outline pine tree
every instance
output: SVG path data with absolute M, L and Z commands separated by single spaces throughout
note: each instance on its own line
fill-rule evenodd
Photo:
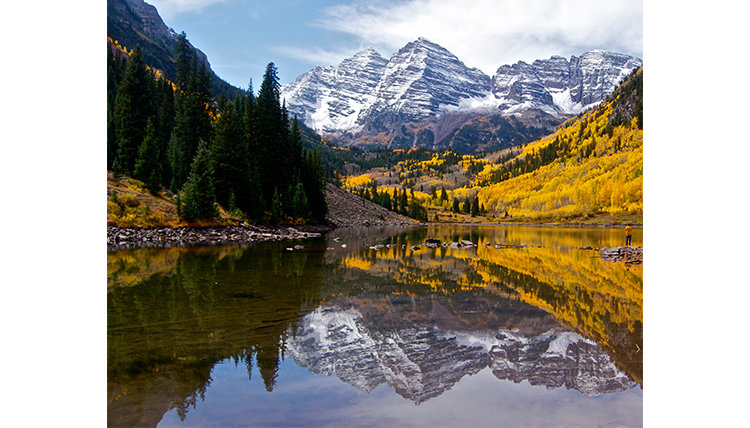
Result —
M 253 112 L 253 127 L 256 149 L 256 165 L 260 182 L 260 186 L 265 200 L 271 202 L 274 191 L 280 188 L 285 189 L 290 181 L 290 171 L 285 170 L 285 159 L 288 153 L 282 153 L 287 144 L 287 130 L 284 126 L 285 120 L 282 116 L 282 110 L 280 100 L 280 86 L 276 68 L 274 63 L 268 63 Z
M 117 91 L 117 100 L 114 113 L 114 124 L 117 128 L 117 135 L 118 147 L 116 156 L 119 160 L 118 164 L 122 172 L 128 174 L 132 173 L 136 163 L 138 149 L 145 137 L 145 132 L 148 119 L 156 114 L 154 99 L 155 84 L 153 72 L 146 66 L 141 49 L 138 45 L 132 52 L 130 62 Z
M 328 213 L 328 208 L 325 196 L 326 187 L 325 176 L 325 171 L 322 162 L 320 151 L 316 149 L 315 151 L 305 151 L 302 158 L 301 175 L 301 179 L 309 205 L 313 220 L 317 222 L 324 222 L 325 218 Z
M 293 203 L 293 217 L 298 218 L 311 219 L 312 215 L 307 198 L 305 194 L 303 183 L 299 183 L 295 186 L 295 190 L 292 205 Z
M 468 196 L 467 196 L 464 201 L 463 205 L 462 206 L 462 211 L 466 213 L 470 213 L 471 211 L 471 202 Z
M 115 107 L 117 103 L 118 90 L 118 86 L 122 79 L 124 72 L 127 67 L 127 63 L 117 49 L 108 42 L 107 51 L 107 170 L 112 169 L 116 157 L 119 144 L 118 137 L 118 133 L 119 127 L 115 119 Z M 113 51 L 114 50 L 119 53 L 114 56 Z
M 289 151 L 291 167 L 295 174 L 298 174 L 301 168 L 302 152 L 302 139 L 299 127 L 297 116 L 295 115 L 292 121 L 289 134 Z
M 199 144 L 197 153 L 191 165 L 191 171 L 187 181 L 183 187 L 184 195 L 184 205 L 182 210 L 183 218 L 188 221 L 193 221 L 203 219 L 208 219 L 216 217 L 218 213 L 214 204 L 215 198 L 212 174 L 213 174 L 211 156 L 206 143 L 202 141 Z
M 172 177 L 172 167 L 168 155 L 169 142 L 174 127 L 175 115 L 174 90 L 171 83 L 161 75 L 156 83 L 157 95 L 157 136 L 161 156 L 162 172 L 162 184 L 169 187 Z
M 391 201 L 391 198 L 387 191 L 384 191 L 381 200 L 381 206 L 389 210 L 393 209 Z
M 472 204 L 471 205 L 471 215 L 472 217 L 476 217 L 479 213 L 479 203 L 478 196 L 475 196 Z
M 198 67 L 196 54 L 187 42 L 183 34 L 178 37 L 176 50 L 178 54 L 177 63 L 177 83 L 179 87 L 175 97 L 175 116 L 174 125 L 175 143 L 180 155 L 175 157 L 178 162 L 173 170 L 173 181 L 177 188 L 181 187 L 186 180 L 190 170 L 190 163 L 197 153 L 198 144 L 201 140 L 208 143 L 211 141 L 212 125 L 213 103 L 210 90 L 211 86 L 211 78 L 205 66 L 205 61 Z
M 238 110 L 242 110 L 239 100 L 232 103 L 228 102 L 222 94 L 218 103 L 220 114 L 216 124 L 215 135 L 211 150 L 214 173 L 214 183 L 216 190 L 216 201 L 224 207 L 228 206 L 230 195 L 234 193 L 237 206 L 242 211 L 248 211 L 252 202 L 250 198 L 250 179 L 251 169 L 249 163 L 249 149 L 247 143 L 244 126 L 244 119 Z
M 399 212 L 404 215 L 408 215 L 408 203 L 406 191 L 405 189 L 402 189 L 400 196 L 400 210 Z
M 175 83 L 183 91 L 190 87 L 192 79 L 195 74 L 195 63 L 196 55 L 194 51 L 187 40 L 186 33 L 183 31 L 177 38 L 175 49 L 177 56 L 176 61 L 177 75 Z
M 442 201 L 446 201 L 448 200 L 448 196 L 446 191 L 444 187 L 443 186 L 441 192 L 440 196 L 440 200 Z
M 148 119 L 146 131 L 146 136 L 139 148 L 137 161 L 134 170 L 134 176 L 145 183 L 147 188 L 151 193 L 156 194 L 161 190 L 162 184 L 162 166 L 160 148 L 156 128 L 152 119 Z
M 270 212 L 271 212 L 270 222 L 273 224 L 277 224 L 281 218 L 282 212 L 282 207 L 281 198 L 278 189 L 274 189 L 271 200 L 271 208 Z

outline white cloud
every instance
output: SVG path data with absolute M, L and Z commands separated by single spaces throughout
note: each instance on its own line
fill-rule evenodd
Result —
M 344 59 L 352 56 L 357 50 L 343 48 L 335 50 L 327 50 L 319 47 L 311 48 L 284 45 L 272 48 L 277 52 L 285 56 L 299 60 L 309 64 L 313 64 L 322 66 L 331 65 L 338 66 L 340 62 Z
M 643 2 L 628 0 L 482 0 L 411 0 L 394 2 L 389 0 L 369 0 L 344 4 L 326 9 L 323 18 L 317 22 L 318 26 L 354 36 L 360 45 L 381 47 L 381 52 L 387 56 L 409 42 L 424 37 L 448 49 L 468 66 L 481 68 L 487 74 L 493 74 L 500 65 L 549 57 L 556 54 L 566 56 L 579 55 L 587 50 L 597 48 L 606 49 L 643 57 Z

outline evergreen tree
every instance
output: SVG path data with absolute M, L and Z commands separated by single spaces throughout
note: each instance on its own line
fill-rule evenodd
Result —
M 406 191 L 407 190 L 403 189 L 402 190 L 400 194 L 400 210 L 399 212 L 404 215 L 407 215 L 408 211 L 408 203 Z
M 479 213 L 479 203 L 478 196 L 475 196 L 472 204 L 471 205 L 471 215 L 472 217 L 476 217 Z
M 271 200 L 271 215 L 270 220 L 272 224 L 277 224 L 281 218 L 282 212 L 282 207 L 281 198 L 278 189 L 274 189 Z
M 177 75 L 175 83 L 182 90 L 186 90 L 191 86 L 193 77 L 195 74 L 195 68 L 196 56 L 195 51 L 190 45 L 185 34 L 184 30 L 177 38 L 175 49 L 177 56 L 175 63 L 176 63 Z
M 321 223 L 325 221 L 325 217 L 328 213 L 328 208 L 325 196 L 326 187 L 325 176 L 325 170 L 323 166 L 319 150 L 309 152 L 307 150 L 303 155 L 301 170 L 301 179 L 309 205 L 313 220 Z
M 274 63 L 268 63 L 253 112 L 253 130 L 256 148 L 256 165 L 264 200 L 271 202 L 273 196 L 273 192 L 279 188 L 286 189 L 291 178 L 288 171 L 284 169 L 285 164 L 284 160 L 288 154 L 283 153 L 287 141 L 287 131 L 284 126 L 285 120 L 282 116 L 282 110 L 280 102 L 280 86 L 276 68 Z
M 169 141 L 171 137 L 175 119 L 175 113 L 174 90 L 171 82 L 162 76 L 160 76 L 156 83 L 157 99 L 157 137 L 159 144 L 161 158 L 162 172 L 162 184 L 169 187 L 172 177 L 172 167 L 168 155 Z
M 253 170 L 251 176 L 249 194 L 249 206 L 245 212 L 249 218 L 258 221 L 262 219 L 265 214 L 265 209 L 266 203 L 264 201 L 257 174 L 257 170 Z
M 118 127 L 115 118 L 115 107 L 117 103 L 118 90 L 118 86 L 122 79 L 124 72 L 127 67 L 127 63 L 118 50 L 108 42 L 107 51 L 107 170 L 112 169 L 116 156 L 119 145 L 118 136 Z M 117 52 L 117 56 L 112 52 Z
M 452 205 L 452 210 L 454 213 L 458 213 L 459 211 L 459 203 L 458 199 L 454 197 Z
M 412 200 L 409 204 L 409 208 L 408 213 L 409 217 L 413 218 L 417 220 L 425 222 L 428 221 L 428 214 L 427 209 L 422 206 L 416 200 Z
M 188 179 L 183 188 L 184 194 L 184 205 L 182 210 L 183 218 L 188 221 L 193 221 L 203 219 L 208 219 L 216 217 L 218 213 L 214 204 L 215 200 L 214 188 L 212 175 L 213 171 L 210 153 L 206 143 L 202 141 L 199 144 L 197 153 L 191 165 L 191 170 Z
M 389 210 L 392 210 L 391 198 L 387 191 L 384 191 L 383 197 L 381 199 L 381 206 Z
M 467 196 L 462 206 L 462 211 L 466 213 L 470 213 L 471 211 L 471 202 L 468 196 Z
M 167 147 L 167 152 L 166 154 L 169 165 L 171 180 L 169 184 L 169 188 L 176 192 L 180 187 L 177 182 L 178 181 L 176 172 L 182 164 L 180 147 L 174 129 L 170 136 Z
M 446 191 L 444 187 L 443 186 L 441 192 L 440 196 L 440 200 L 442 201 L 446 201 L 448 200 L 448 196 Z
M 302 150 L 302 139 L 298 123 L 297 115 L 295 115 L 292 121 L 289 134 L 289 151 L 291 170 L 294 171 L 295 175 L 298 174 L 301 168 Z
M 246 159 L 249 171 L 250 183 L 247 200 L 247 208 L 242 208 L 251 219 L 259 220 L 264 216 L 267 205 L 260 184 L 260 172 L 258 167 L 259 149 L 256 137 L 256 130 L 257 124 L 255 111 L 257 102 L 253 92 L 253 84 L 251 79 L 241 103 L 244 122 L 245 143 L 248 148 Z
M 175 157 L 178 163 L 172 172 L 174 184 L 179 188 L 185 182 L 190 171 L 190 165 L 197 152 L 199 141 L 211 142 L 213 103 L 210 90 L 211 84 L 211 78 L 205 66 L 205 61 L 199 68 L 195 52 L 188 44 L 183 33 L 178 39 L 176 50 L 178 54 L 177 63 L 177 83 L 179 87 L 175 97 L 175 111 L 174 130 L 179 156 Z
M 306 195 L 302 183 L 298 183 L 295 187 L 295 190 L 292 205 L 293 203 L 293 217 L 298 218 L 311 219 L 312 215 Z
M 117 100 L 114 113 L 114 124 L 117 128 L 117 136 L 118 146 L 117 153 L 118 163 L 122 173 L 129 174 L 134 170 L 138 149 L 145 137 L 145 132 L 148 119 L 156 114 L 154 99 L 155 84 L 153 72 L 146 66 L 141 49 L 138 45 L 132 52 L 130 62 L 124 74 L 117 91 Z
M 138 156 L 134 171 L 134 176 L 145 183 L 147 188 L 151 193 L 156 194 L 161 190 L 162 184 L 162 166 L 160 150 L 156 127 L 153 120 L 149 119 L 147 125 L 146 132 L 146 136 L 143 142 L 139 147 Z
M 238 110 L 242 108 L 239 102 L 231 103 L 226 100 L 222 94 L 219 101 L 220 116 L 216 124 L 215 135 L 211 150 L 214 174 L 214 183 L 216 191 L 216 200 L 222 206 L 227 207 L 229 203 L 229 198 L 231 194 L 235 195 L 237 207 L 244 212 L 248 211 L 252 202 L 250 196 L 251 185 L 250 180 L 251 169 L 249 163 L 249 149 L 247 143 L 244 126 L 244 119 Z

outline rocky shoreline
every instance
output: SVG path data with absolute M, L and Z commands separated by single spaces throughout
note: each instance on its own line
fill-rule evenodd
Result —
M 304 231 L 297 227 L 278 227 L 274 228 L 249 225 L 236 225 L 238 226 L 196 227 L 182 227 L 174 228 L 164 227 L 151 229 L 110 227 L 107 228 L 107 251 L 114 251 L 147 247 L 154 248 L 165 248 L 179 246 L 220 245 L 269 241 L 304 239 L 321 236 L 321 232 L 330 229 L 323 227 L 316 228 L 306 227 Z
M 321 236 L 321 234 L 336 228 L 371 226 L 411 226 L 424 224 L 391 211 L 332 185 L 328 184 L 326 199 L 329 209 L 326 225 L 263 226 L 244 224 L 225 226 L 197 227 L 160 227 L 151 229 L 137 228 L 107 227 L 107 248 L 109 252 L 128 249 L 182 247 L 191 246 L 238 244 L 266 241 L 297 240 Z M 643 252 L 642 247 L 615 247 L 596 249 L 588 247 L 583 249 L 599 250 L 603 261 L 624 261 L 628 263 L 642 263 Z M 444 246 L 469 246 L 469 242 L 438 244 Z M 433 247 L 437 242 L 427 242 L 419 246 Z M 544 226 L 546 225 L 518 224 L 515 226 Z M 496 248 L 509 248 L 499 244 Z M 481 224 L 471 224 L 477 227 Z
M 321 236 L 324 232 L 341 227 L 370 226 L 403 226 L 420 224 L 409 218 L 393 212 L 332 185 L 328 183 L 326 199 L 329 209 L 326 225 L 278 226 L 263 226 L 243 224 L 227 226 L 197 227 L 162 227 L 150 229 L 138 228 L 107 227 L 107 250 L 112 251 L 145 248 L 164 248 L 180 246 L 219 245 L 259 242 L 266 241 L 295 240 Z

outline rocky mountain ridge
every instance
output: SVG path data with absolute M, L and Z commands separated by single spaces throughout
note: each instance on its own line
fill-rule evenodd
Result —
M 515 117 L 516 121 L 506 119 L 506 133 L 521 135 L 521 143 L 534 140 L 568 118 L 603 101 L 617 86 L 623 78 L 642 65 L 642 61 L 632 56 L 600 50 L 592 50 L 570 60 L 557 56 L 527 64 L 523 62 L 500 66 L 492 78 L 475 68 L 469 68 L 448 50 L 422 37 L 403 47 L 387 60 L 371 47 L 341 62 L 339 66 L 317 67 L 280 88 L 290 114 L 295 114 L 307 125 L 339 145 L 349 146 L 401 148 L 424 147 L 436 149 L 456 147 L 463 152 L 488 148 L 488 142 L 465 148 L 453 141 L 452 136 L 463 125 L 480 117 L 498 115 Z M 502 135 L 495 135 L 491 142 L 496 146 L 521 144 Z
M 175 50 L 178 34 L 171 28 L 166 25 L 158 13 L 156 7 L 141 0 L 107 0 L 107 36 L 129 50 L 133 49 L 137 46 L 141 47 L 146 62 L 149 66 L 162 72 L 169 80 L 176 80 L 176 55 Z M 204 60 L 212 78 L 212 87 L 215 97 L 222 92 L 230 99 L 242 91 L 223 80 L 212 70 L 206 54 L 188 42 L 195 52 L 199 63 Z
M 299 322 L 286 345 L 288 353 L 298 365 L 316 374 L 333 375 L 367 394 L 384 383 L 402 396 L 418 405 L 449 390 L 466 375 L 473 375 L 488 367 L 498 379 L 519 383 L 525 380 L 532 385 L 543 385 L 549 388 L 565 387 L 592 396 L 627 390 L 636 386 L 595 343 L 575 333 L 556 328 L 534 335 L 528 335 L 514 330 L 484 331 L 442 330 L 427 325 L 381 331 L 372 321 L 368 322 L 357 308 L 322 306 Z

